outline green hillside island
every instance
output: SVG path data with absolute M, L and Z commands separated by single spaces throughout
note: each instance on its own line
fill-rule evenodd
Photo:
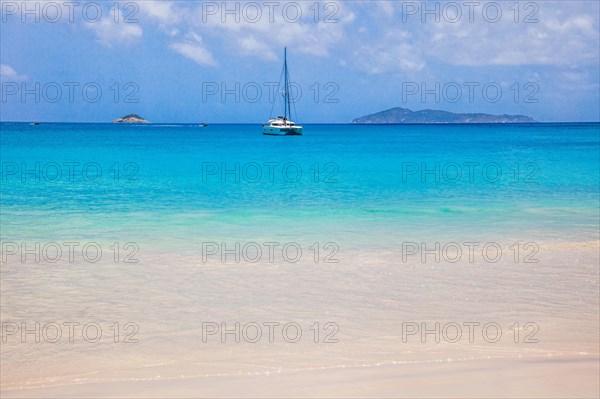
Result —
M 533 118 L 522 115 L 495 115 L 479 113 L 454 113 L 445 111 L 426 109 L 427 110 L 414 111 L 405 108 L 398 107 L 354 119 L 351 123 L 362 124 L 443 124 L 488 123 L 533 123 L 537 122 Z
M 114 120 L 111 122 L 116 123 L 151 123 L 136 114 L 129 114 L 127 115 L 122 117 Z

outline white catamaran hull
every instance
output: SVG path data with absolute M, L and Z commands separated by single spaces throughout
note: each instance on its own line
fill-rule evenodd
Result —
M 263 134 L 266 135 L 284 136 L 295 135 L 302 135 L 302 127 L 298 126 L 288 127 L 276 127 L 268 125 L 263 125 Z

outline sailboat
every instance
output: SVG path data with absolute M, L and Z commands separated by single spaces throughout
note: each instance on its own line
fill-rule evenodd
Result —
M 279 136 L 302 135 L 302 126 L 297 125 L 287 117 L 291 117 L 290 83 L 290 82 L 287 64 L 287 46 L 284 50 L 284 64 L 283 69 L 284 89 L 282 94 L 284 98 L 284 115 L 274 119 L 270 119 L 267 124 L 262 125 L 264 135 L 274 135 Z

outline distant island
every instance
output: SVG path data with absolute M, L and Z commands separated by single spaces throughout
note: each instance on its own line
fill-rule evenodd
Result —
M 459 124 L 468 123 L 533 123 L 537 121 L 532 118 L 522 115 L 495 115 L 479 113 L 454 113 L 445 111 L 426 109 L 427 110 L 414 111 L 405 108 L 397 107 L 388 110 L 368 115 L 354 119 L 351 123 L 362 124 L 409 124 L 413 123 L 422 124 L 450 124 L 455 123 Z
M 122 117 L 114 120 L 111 122 L 116 123 L 150 123 L 150 122 L 135 114 L 129 114 L 127 115 Z

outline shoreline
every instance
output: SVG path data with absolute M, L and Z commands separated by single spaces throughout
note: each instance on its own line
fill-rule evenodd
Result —
M 3 398 L 38 397 L 86 397 L 86 393 L 94 392 L 93 397 L 306 397 L 498 397 L 518 396 L 539 397 L 598 397 L 600 386 L 598 375 L 600 368 L 600 358 L 597 354 L 584 356 L 503 358 L 464 360 L 443 360 L 389 364 L 367 364 L 360 366 L 342 366 L 275 372 L 198 376 L 193 377 L 162 379 L 158 378 L 92 382 L 88 381 L 18 388 L 13 387 L 1 390 Z

